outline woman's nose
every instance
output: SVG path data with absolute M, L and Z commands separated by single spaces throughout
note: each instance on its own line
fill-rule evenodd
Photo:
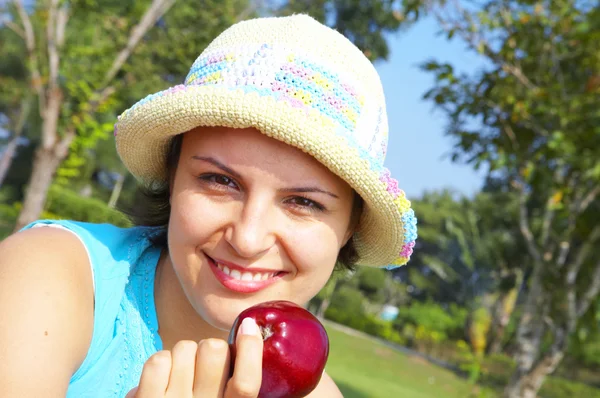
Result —
M 276 243 L 276 234 L 274 233 L 275 223 L 275 214 L 269 201 L 263 199 L 257 198 L 246 201 L 238 214 L 231 223 L 227 229 L 225 235 L 226 239 L 238 256 L 246 258 L 252 258 L 260 255 L 268 251 Z

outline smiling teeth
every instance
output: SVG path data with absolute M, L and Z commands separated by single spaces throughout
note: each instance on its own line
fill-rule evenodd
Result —
M 242 273 L 237 270 L 231 270 L 226 266 L 216 262 L 218 268 L 226 274 L 234 279 L 244 281 L 263 281 L 271 278 L 276 274 L 273 272 L 265 273 L 255 272 L 251 272 L 247 271 Z

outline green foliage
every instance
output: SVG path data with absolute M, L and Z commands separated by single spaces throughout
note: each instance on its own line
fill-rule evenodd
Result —
M 461 340 L 459 340 L 456 344 L 460 357 L 460 361 L 459 368 L 467 374 L 467 378 L 469 382 L 473 384 L 478 382 L 482 373 L 482 356 L 475 353 L 467 343 Z
M 361 313 L 346 312 L 336 307 L 330 306 L 325 313 L 326 318 L 332 321 L 366 333 L 372 336 L 381 338 L 390 342 L 401 345 L 405 345 L 406 341 L 398 331 L 394 329 L 392 322 L 381 320 L 372 315 Z
M 440 339 L 455 338 L 461 338 L 464 334 L 464 329 L 467 317 L 468 311 L 465 309 L 453 304 L 445 308 L 436 303 L 430 302 L 423 303 L 417 302 L 413 302 L 410 306 L 401 308 L 398 316 L 394 323 L 396 329 L 402 331 L 407 332 L 406 326 L 409 325 L 415 330 L 414 336 L 418 335 L 416 331 L 420 326 L 426 333 L 435 332 L 440 334 Z M 438 338 L 435 336 L 434 340 Z
M 491 316 L 488 309 L 482 306 L 473 311 L 470 317 L 468 330 L 469 338 L 474 354 L 479 357 L 484 355 L 487 344 L 487 340 L 489 329 L 491 325 Z
M 600 389 L 584 383 L 560 377 L 548 377 L 542 386 L 539 393 L 539 397 L 550 398 L 581 397 L 600 398 Z M 491 355 L 481 360 L 480 365 L 480 375 L 479 382 L 487 385 L 501 387 L 507 383 L 512 373 L 516 366 L 515 362 L 509 357 L 505 355 Z M 463 350 L 470 351 L 467 344 L 463 342 Z M 464 362 L 465 369 L 468 369 L 468 362 Z
M 108 223 L 125 228 L 132 225 L 125 215 L 116 210 L 109 208 L 107 204 L 94 198 L 85 198 L 70 190 L 57 186 L 53 186 L 49 192 L 46 208 L 47 213 L 42 215 L 45 218 L 54 218 L 74 220 L 93 223 Z
M 517 198 L 518 218 L 512 219 L 530 256 L 524 271 L 531 279 L 524 299 L 526 306 L 517 343 L 522 349 L 519 355 L 529 355 L 528 361 L 520 361 L 522 379 L 531 376 L 532 367 L 524 364 L 539 360 L 545 349 L 551 346 L 554 352 L 564 352 L 568 341 L 579 320 L 600 292 L 593 280 L 600 270 L 596 248 L 600 239 L 598 203 L 600 192 L 600 114 L 598 103 L 600 92 L 600 54 L 597 49 L 600 38 L 600 9 L 594 1 L 562 0 L 542 2 L 523 0 L 512 0 L 462 7 L 460 2 L 442 2 L 432 11 L 448 36 L 457 37 L 484 60 L 484 66 L 473 73 L 459 73 L 450 65 L 433 60 L 423 63 L 423 69 L 431 73 L 436 83 L 424 96 L 448 115 L 447 133 L 454 141 L 453 159 L 490 170 L 487 189 L 511 193 Z M 538 328 L 547 333 L 541 344 L 533 338 Z M 570 303 L 564 297 L 574 298 Z
M 342 286 L 336 291 L 331 300 L 330 309 L 340 310 L 340 312 L 358 314 L 364 314 L 364 304 L 365 298 L 361 292 L 349 286 Z
M 17 207 L 1 203 L 0 204 L 0 221 L 5 224 L 13 223 L 15 222 L 18 215 L 19 210 Z
M 361 267 L 357 272 L 355 276 L 358 282 L 358 287 L 369 300 L 374 303 L 382 303 L 385 298 L 384 293 L 385 286 L 388 273 L 382 269 L 367 267 Z
M 515 195 L 498 191 L 478 193 L 474 198 L 460 197 L 449 191 L 426 193 L 421 199 L 413 200 L 414 209 L 419 216 L 419 249 L 412 260 L 408 278 L 421 292 L 424 297 L 443 302 L 454 302 L 466 306 L 473 302 L 475 298 L 491 291 L 502 289 L 500 275 L 511 273 L 512 269 L 528 263 L 527 253 L 518 229 L 518 209 Z
M 600 398 L 600 389 L 581 383 L 555 377 L 552 377 L 547 380 L 542 387 L 539 395 L 546 398 L 582 397 L 589 398 Z
M 384 303 L 390 305 L 399 307 L 409 304 L 410 298 L 408 293 L 406 284 L 397 280 L 393 278 L 391 273 L 387 272 L 385 281 L 383 289 L 383 299 Z
M 588 331 L 587 328 L 581 328 L 578 332 L 574 334 L 570 343 L 568 354 L 583 365 L 592 368 L 600 368 L 600 332 L 596 331 L 592 332 Z

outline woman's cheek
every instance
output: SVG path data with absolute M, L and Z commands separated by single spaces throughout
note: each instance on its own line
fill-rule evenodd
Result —
M 299 273 L 306 272 L 310 272 L 316 269 L 325 271 L 334 267 L 339 251 L 339 241 L 337 236 L 334 231 L 321 225 L 317 228 L 296 228 L 290 231 L 287 245 L 289 254 L 297 268 Z
M 198 242 L 202 235 L 216 228 L 215 224 L 224 221 L 217 219 L 219 215 L 225 213 L 214 208 L 215 206 L 200 196 L 189 195 L 181 198 L 176 202 L 171 215 L 172 232 L 179 237 L 180 242 Z

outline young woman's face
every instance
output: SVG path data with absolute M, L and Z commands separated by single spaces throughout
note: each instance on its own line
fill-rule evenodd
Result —
M 339 251 L 351 235 L 349 225 L 352 207 L 353 191 L 349 186 L 308 154 L 264 135 L 254 129 L 198 128 L 184 135 L 178 166 L 172 183 L 170 224 L 168 232 L 170 259 L 185 296 L 197 313 L 213 327 L 228 330 L 238 314 L 251 305 L 270 300 L 289 300 L 302 305 L 312 298 L 324 285 L 332 273 Z

